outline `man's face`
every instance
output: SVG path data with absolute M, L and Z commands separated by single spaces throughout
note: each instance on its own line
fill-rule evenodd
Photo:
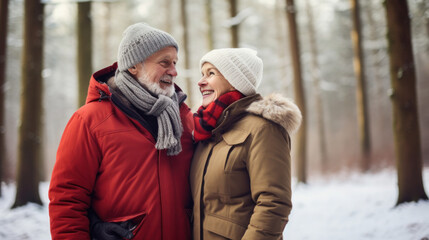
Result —
M 165 95 L 170 97 L 175 93 L 174 82 L 176 75 L 177 77 L 176 64 L 178 60 L 176 47 L 166 47 L 147 58 L 144 63 L 140 63 L 135 66 L 135 74 L 133 74 L 144 87 L 151 92 L 156 95 Z

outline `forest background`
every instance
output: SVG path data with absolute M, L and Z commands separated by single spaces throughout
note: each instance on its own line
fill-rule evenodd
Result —
M 116 61 L 117 48 L 124 29 L 134 22 L 145 22 L 170 33 L 179 41 L 178 85 L 188 93 L 188 102 L 194 111 L 199 107 L 200 97 L 196 82 L 200 79 L 199 60 L 209 49 L 234 46 L 255 48 L 264 62 L 264 79 L 259 90 L 262 95 L 277 92 L 296 100 L 296 83 L 294 77 L 294 62 L 291 49 L 290 27 L 287 13 L 295 13 L 301 67 L 303 98 L 306 103 L 306 109 L 303 113 L 306 123 L 307 136 L 305 143 L 307 177 L 343 171 L 374 171 L 395 166 L 395 153 L 391 96 L 392 88 L 390 77 L 386 14 L 382 0 L 359 1 L 359 17 L 361 24 L 362 66 L 366 86 L 369 154 L 363 157 L 359 121 L 360 116 L 356 93 L 357 85 L 354 63 L 355 56 L 353 43 L 354 21 L 353 17 L 354 11 L 350 0 L 296 1 L 294 10 L 285 6 L 288 1 L 270 0 L 211 1 L 207 0 L 183 0 L 179 1 L 155 0 L 140 1 L 136 0 L 96 1 L 91 2 L 87 16 L 91 24 L 79 24 L 81 9 L 75 1 L 63 0 L 44 0 L 42 94 L 42 135 L 34 137 L 41 143 L 42 160 L 33 171 L 40 171 L 40 181 L 48 181 L 53 167 L 57 147 L 67 121 L 82 103 L 78 94 L 86 95 L 87 85 L 78 85 L 81 72 L 80 50 L 85 49 L 91 70 L 82 77 L 88 81 L 91 73 Z M 24 0 L 9 0 L 7 33 L 5 82 L 3 86 L 4 100 L 4 122 L 2 129 L 5 139 L 5 154 L 1 169 L 3 182 L 13 181 L 17 178 L 19 151 L 19 129 L 22 123 L 22 69 Z M 425 105 L 429 100 L 429 0 L 408 0 L 410 22 L 416 80 L 416 90 L 421 157 L 423 165 L 429 165 L 429 111 Z M 78 37 L 81 30 L 86 31 L 91 38 L 82 44 Z M 368 166 L 362 170 L 362 161 L 368 160 Z M 325 132 L 322 138 L 320 128 Z M 294 147 L 299 144 L 293 141 Z

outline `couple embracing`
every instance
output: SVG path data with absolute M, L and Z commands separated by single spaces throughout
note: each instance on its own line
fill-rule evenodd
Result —
M 177 75 L 178 45 L 172 35 L 143 23 L 137 23 L 126 29 L 119 47 L 117 63 L 93 74 L 90 82 L 86 104 L 75 112 L 67 124 L 60 142 L 49 188 L 49 212 L 52 239 L 124 239 L 149 240 L 282 239 L 282 234 L 292 207 L 291 196 L 291 134 L 300 126 L 301 114 L 295 103 L 277 94 L 263 97 L 256 91 L 262 80 L 263 63 L 254 50 L 245 48 L 228 48 L 212 50 L 203 56 L 200 61 L 201 79 L 197 82 L 202 96 L 201 105 L 194 114 L 185 103 L 186 95 L 174 82 Z

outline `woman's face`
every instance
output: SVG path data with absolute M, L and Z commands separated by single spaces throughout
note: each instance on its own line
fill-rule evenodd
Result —
M 220 96 L 225 93 L 235 90 L 234 88 L 212 64 L 207 62 L 203 64 L 201 71 L 202 77 L 198 83 L 202 97 L 202 107 L 206 107 Z

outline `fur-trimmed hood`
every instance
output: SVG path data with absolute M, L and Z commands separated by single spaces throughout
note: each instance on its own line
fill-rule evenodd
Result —
M 302 120 L 302 116 L 301 112 L 295 103 L 290 99 L 284 97 L 279 94 L 273 93 L 258 100 L 250 104 L 246 111 L 272 121 L 280 125 L 290 134 L 292 134 L 297 131 L 300 125 Z

